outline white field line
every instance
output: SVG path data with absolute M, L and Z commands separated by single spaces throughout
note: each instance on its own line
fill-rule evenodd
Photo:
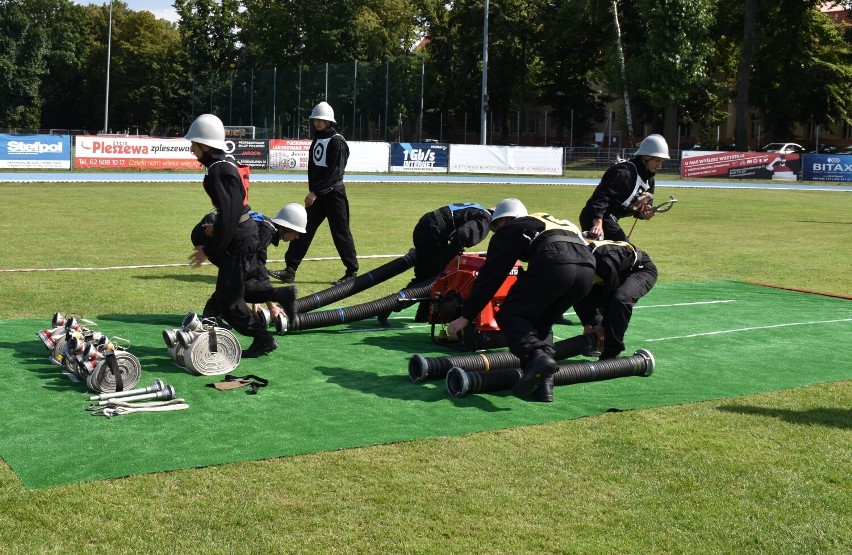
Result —
M 741 332 L 787 327 L 821 324 L 829 324 L 845 322 L 852 322 L 852 318 L 842 318 L 844 319 L 785 323 L 763 326 L 758 326 L 741 328 L 726 330 L 722 330 L 699 333 L 659 338 L 651 338 L 644 340 L 650 342 L 699 337 Z
M 138 269 L 156 268 L 177 267 L 191 267 L 190 263 L 173 263 L 171 264 L 161 264 L 139 265 L 96 267 L 71 267 L 49 268 L 32 268 L 4 269 L 0 268 L 0 273 L 50 272 L 57 271 L 94 271 L 115 270 Z M 405 255 L 399 254 L 387 254 L 385 255 L 373 255 L 359 256 L 360 259 L 399 258 Z M 314 258 L 305 258 L 304 261 L 318 261 L 339 260 L 339 257 L 318 257 Z M 270 260 L 267 262 L 276 263 L 283 263 L 283 260 Z M 202 264 L 209 265 L 209 261 Z

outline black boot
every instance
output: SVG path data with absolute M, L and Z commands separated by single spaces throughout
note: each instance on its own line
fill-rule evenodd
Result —
M 257 358 L 273 351 L 278 348 L 278 345 L 271 333 L 265 332 L 262 334 L 255 337 L 248 349 L 242 351 L 242 358 Z
M 272 270 L 268 272 L 270 276 L 282 282 L 287 283 L 293 283 L 295 280 L 295 276 L 296 270 L 290 267 L 286 267 L 285 269 L 281 270 Z
M 333 285 L 340 285 L 356 278 L 357 276 L 357 271 L 347 270 L 344 275 L 333 283 Z
M 551 375 L 550 377 L 543 379 L 533 395 L 533 400 L 537 402 L 553 402 L 554 399 L 553 394 L 554 379 Z
M 296 300 L 298 293 L 296 286 L 289 286 L 291 287 L 276 288 L 276 297 L 275 299 L 282 308 L 287 316 L 288 321 L 292 323 L 295 319 L 297 315 Z
M 430 320 L 430 303 L 427 301 L 422 301 L 418 306 L 415 316 L 414 323 L 428 323 Z
M 382 327 L 389 327 L 389 318 L 392 311 L 385 311 L 380 313 L 376 315 L 378 323 Z
M 527 397 L 536 391 L 539 387 L 543 380 L 552 376 L 559 369 L 554 359 L 542 350 L 535 350 L 527 359 L 523 367 L 523 373 L 520 379 L 513 389 L 513 393 L 519 397 Z

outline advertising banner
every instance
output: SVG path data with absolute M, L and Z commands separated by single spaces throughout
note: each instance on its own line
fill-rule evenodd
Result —
M 852 155 L 837 155 L 805 154 L 802 166 L 802 179 L 805 181 L 823 181 L 846 182 L 852 181 Z
M 87 168 L 114 169 L 127 168 L 150 169 L 200 169 L 201 165 L 190 152 L 190 142 L 182 138 L 157 138 L 133 136 L 82 136 L 75 136 L 75 150 L 74 163 L 76 168 Z
M 237 163 L 249 166 L 253 169 L 268 169 L 269 152 L 268 141 L 264 140 L 242 139 L 231 140 L 231 138 L 226 140 L 227 153 L 233 155 Z
M 789 181 L 796 181 L 801 167 L 801 154 L 783 154 L 767 152 L 699 151 L 683 151 L 681 163 L 681 178 L 702 178 L 767 179 Z
M 0 134 L 0 168 L 51 169 L 71 169 L 71 144 L 69 135 L 16 135 Z
M 273 139 L 269 141 L 269 169 L 277 169 L 300 170 L 307 171 L 308 165 L 309 149 L 312 141 L 308 139 Z
M 364 172 L 387 173 L 389 169 L 390 143 L 381 142 L 349 141 L 350 157 L 347 166 L 347 172 L 351 172 L 360 171 Z
M 507 174 L 562 175 L 563 169 L 562 163 L 563 151 L 561 147 L 517 147 L 484 145 L 466 145 L 452 144 L 450 148 L 449 172 Z
M 390 170 L 401 172 L 418 172 L 447 173 L 449 169 L 449 145 L 440 143 L 392 143 L 390 153 Z

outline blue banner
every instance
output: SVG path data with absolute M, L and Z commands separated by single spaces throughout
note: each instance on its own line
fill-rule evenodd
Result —
M 390 171 L 447 173 L 449 166 L 449 145 L 444 143 L 391 143 L 391 156 Z
M 37 169 L 71 169 L 71 140 L 69 135 L 16 135 L 0 134 L 0 168 Z
M 852 181 L 852 155 L 839 155 L 805 154 L 802 166 L 802 177 L 804 181 L 824 181 L 847 182 Z

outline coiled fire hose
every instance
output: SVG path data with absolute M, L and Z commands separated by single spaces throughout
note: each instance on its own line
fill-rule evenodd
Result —
M 416 261 L 416 251 L 413 247 L 406 255 L 391 261 L 365 274 L 360 275 L 353 279 L 307 296 L 296 300 L 295 306 L 299 313 L 305 313 L 327 305 L 365 290 L 400 274 L 413 266 Z
M 408 288 L 374 301 L 342 308 L 324 311 L 301 313 L 297 315 L 290 330 L 295 331 L 313 329 L 362 320 L 373 317 L 381 313 L 400 310 L 413 301 L 421 300 L 429 297 L 432 288 L 432 284 L 424 286 Z
M 408 372 L 410 379 L 415 383 L 422 383 L 429 380 L 444 379 L 451 368 L 456 367 L 469 371 L 480 371 L 485 372 L 518 368 L 521 364 L 517 356 L 507 352 L 483 353 L 429 358 L 415 353 L 409 360 Z M 563 340 L 554 343 L 555 352 L 554 359 L 560 360 L 586 354 L 597 344 L 597 336 L 591 332 Z
M 136 386 L 141 376 L 141 365 L 138 359 L 126 350 L 130 342 L 116 336 L 111 340 L 102 333 L 85 326 L 81 322 L 96 328 L 95 322 L 71 316 L 64 316 L 58 312 L 53 315 L 52 322 L 53 328 L 42 330 L 37 333 L 50 354 L 50 362 L 64 367 L 71 375 L 86 383 L 88 390 L 96 392 L 108 392 L 121 391 Z M 125 341 L 128 345 L 117 345 L 118 340 Z
M 579 362 L 560 365 L 558 370 L 553 376 L 555 386 L 567 385 L 633 376 L 647 377 L 651 375 L 655 368 L 655 360 L 652 354 L 644 349 L 639 349 L 632 356 L 615 358 L 592 362 Z M 492 392 L 510 389 L 519 381 L 522 372 L 519 368 L 496 370 L 485 372 L 480 370 L 468 371 L 454 366 L 448 372 L 446 378 L 447 391 L 451 396 L 460 398 L 472 393 Z
M 179 366 L 196 375 L 218 375 L 230 373 L 238 366 L 242 355 L 242 348 L 236 337 L 230 331 L 214 325 L 213 320 L 200 320 L 195 313 L 191 312 L 184 318 L 181 329 L 164 330 L 163 335 L 171 358 Z

